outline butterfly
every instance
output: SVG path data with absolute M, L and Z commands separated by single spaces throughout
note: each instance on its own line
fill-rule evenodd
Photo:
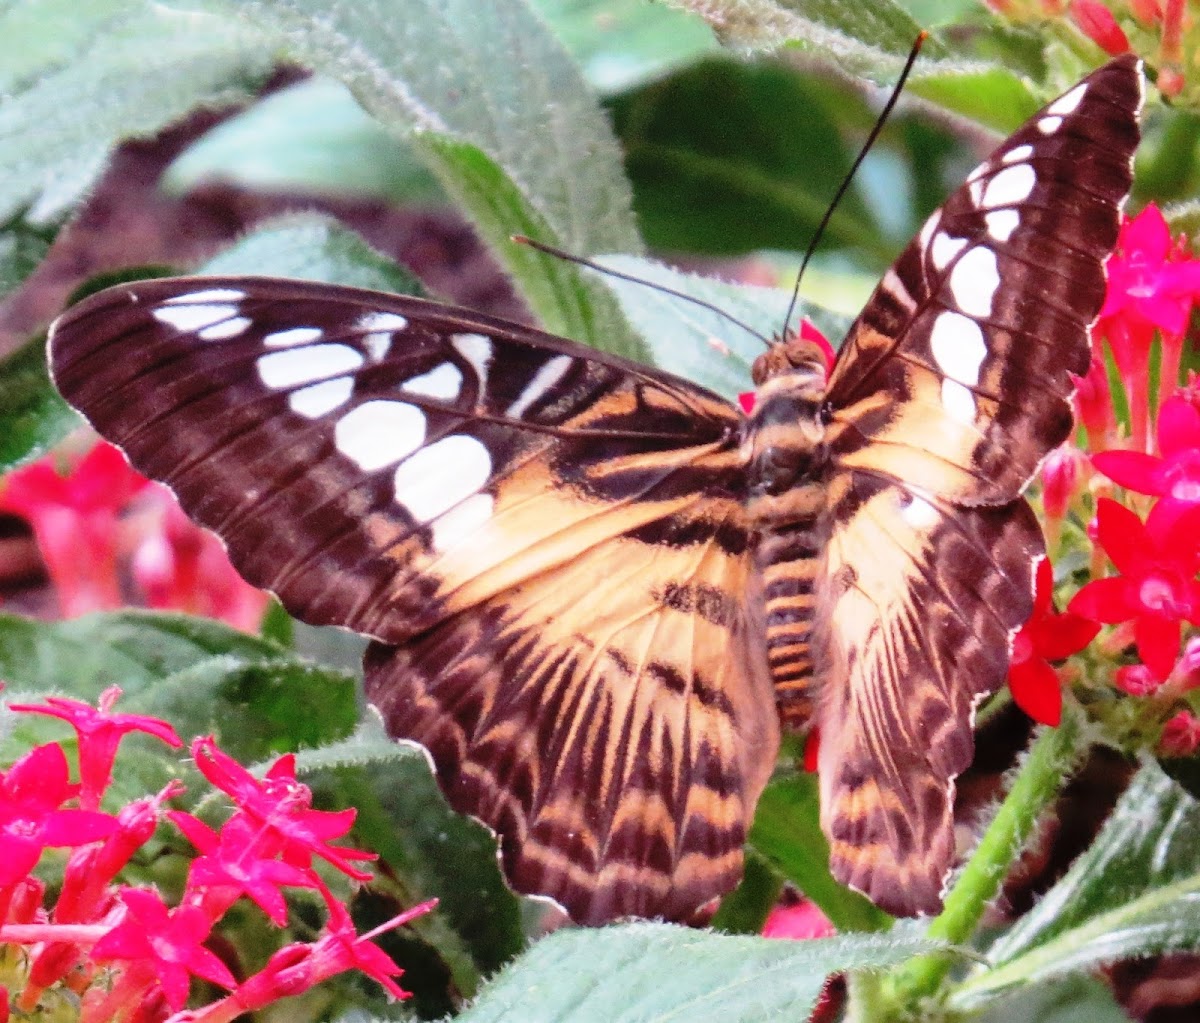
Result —
M 699 385 L 526 327 L 424 300 L 307 282 L 251 277 L 161 279 L 120 285 L 85 299 L 53 324 L 48 347 L 60 392 L 143 473 L 172 487 L 190 516 L 221 535 L 238 570 L 303 621 L 347 627 L 372 639 L 364 659 L 366 691 L 394 736 L 426 747 L 448 802 L 494 829 L 508 881 L 517 891 L 552 897 L 582 924 L 633 916 L 685 919 L 739 881 L 748 824 L 776 760 L 782 728 L 820 727 L 821 818 L 835 875 L 895 915 L 936 912 L 953 859 L 953 781 L 972 759 L 974 707 L 1004 682 L 1013 635 L 1032 610 L 1033 566 L 1045 547 L 1024 492 L 1046 454 L 1071 433 L 1073 378 L 1089 368 L 1089 329 L 1104 300 L 1104 269 L 1130 188 L 1142 92 L 1141 65 L 1131 56 L 1114 59 L 1035 115 L 966 179 L 889 269 L 846 337 L 829 377 L 814 345 L 792 337 L 775 344 L 753 365 L 757 401 L 748 415 Z

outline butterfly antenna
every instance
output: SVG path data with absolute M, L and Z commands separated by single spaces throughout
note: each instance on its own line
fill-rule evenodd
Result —
M 602 265 L 586 258 L 575 255 L 553 246 L 522 235 L 511 235 L 510 240 L 515 243 L 528 246 L 546 254 L 593 270 L 599 273 L 644 286 L 686 301 L 712 312 L 739 327 L 759 340 L 768 348 L 772 344 L 771 340 L 742 320 L 714 304 L 671 287 L 628 274 Z
M 783 324 L 782 337 L 787 337 L 791 319 L 798 301 L 800 286 L 805 271 L 836 208 L 849 186 L 862 162 L 873 145 L 896 103 L 921 49 L 929 34 L 923 30 L 916 37 L 904 66 L 890 96 L 862 147 L 827 208 L 803 256 Z

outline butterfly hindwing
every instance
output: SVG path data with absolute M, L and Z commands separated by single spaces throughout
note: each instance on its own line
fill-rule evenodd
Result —
M 1072 376 L 1089 367 L 1089 331 L 1104 298 L 1104 266 L 1117 237 L 1121 211 L 1130 190 L 1141 94 L 1140 66 L 1132 56 L 1114 59 L 1034 117 L 974 172 L 902 254 L 848 334 L 829 383 L 828 543 L 818 600 L 825 694 L 820 708 L 822 820 L 832 845 L 834 874 L 898 915 L 937 911 L 954 852 L 951 811 L 954 778 L 971 762 L 974 704 L 1003 684 L 1012 635 L 1032 610 L 1033 561 L 1044 552 L 1040 530 L 1020 494 L 1047 453 L 1071 431 Z
M 347 626 L 377 639 L 367 660 L 367 687 L 396 736 L 417 739 L 432 751 L 447 798 L 497 830 L 514 886 L 559 899 L 578 920 L 596 921 L 626 914 L 683 916 L 736 883 L 749 816 L 773 762 L 779 731 L 754 631 L 735 409 L 701 389 L 525 328 L 416 300 L 303 283 L 250 278 L 190 279 L 127 284 L 82 302 L 56 323 L 51 342 L 53 374 L 64 395 L 143 472 L 172 486 L 189 514 L 224 537 L 233 562 L 250 581 L 276 592 L 290 612 L 309 622 Z

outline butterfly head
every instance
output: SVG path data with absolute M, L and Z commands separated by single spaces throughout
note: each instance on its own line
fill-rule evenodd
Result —
M 774 343 L 754 361 L 751 371 L 752 379 L 756 386 L 762 388 L 768 381 L 781 377 L 792 377 L 792 387 L 803 378 L 811 378 L 816 386 L 823 393 L 827 371 L 825 353 L 816 343 L 798 335 L 790 335 Z

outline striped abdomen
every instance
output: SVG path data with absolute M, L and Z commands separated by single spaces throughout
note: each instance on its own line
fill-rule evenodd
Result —
M 822 411 L 826 371 L 818 353 L 806 342 L 793 342 L 777 347 L 755 367 L 755 379 L 759 385 L 754 408 L 747 421 L 743 442 L 750 467 L 749 517 L 757 531 L 756 564 L 764 586 L 767 656 L 781 719 L 787 728 L 803 728 L 812 713 L 814 696 L 813 629 L 816 607 L 816 580 L 824 547 L 825 495 L 820 483 L 825 456 Z

